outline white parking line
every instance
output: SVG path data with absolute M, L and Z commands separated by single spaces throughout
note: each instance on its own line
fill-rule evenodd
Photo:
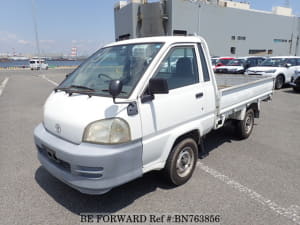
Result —
M 238 182 L 231 179 L 228 176 L 224 175 L 217 171 L 207 166 L 200 162 L 197 163 L 198 168 L 202 169 L 202 170 L 211 175 L 215 178 L 227 184 L 228 185 L 232 188 L 237 190 L 242 193 L 254 200 L 258 203 L 267 207 L 277 214 L 285 217 L 291 220 L 295 223 L 300 225 L 300 207 L 297 205 L 292 205 L 288 208 L 281 207 L 281 206 L 271 200 L 268 199 L 263 196 L 255 191 L 243 185 Z
M 7 76 L 3 81 L 0 86 L 0 96 L 1 96 L 6 85 L 9 79 Z
M 46 76 L 42 74 L 37 76 L 41 77 L 40 78 L 44 79 L 49 82 L 56 86 L 58 85 L 58 83 L 46 77 Z

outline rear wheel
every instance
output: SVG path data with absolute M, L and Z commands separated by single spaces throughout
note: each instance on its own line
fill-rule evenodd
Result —
M 284 79 L 283 75 L 278 75 L 276 78 L 275 85 L 275 89 L 281 89 L 283 87 L 284 83 Z
M 198 157 L 198 147 L 194 139 L 190 138 L 186 138 L 177 144 L 172 150 L 169 156 L 164 170 L 166 176 L 170 182 L 172 184 L 177 186 L 185 183 L 189 180 L 193 173 Z
M 248 109 L 245 116 L 244 120 L 238 121 L 236 128 L 237 130 L 237 134 L 240 139 L 245 139 L 249 137 L 252 132 L 254 124 L 254 113 L 253 109 Z

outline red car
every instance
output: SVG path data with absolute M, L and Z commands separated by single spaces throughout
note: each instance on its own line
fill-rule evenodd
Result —
M 218 67 L 227 65 L 232 59 L 236 59 L 232 57 L 222 57 L 218 59 L 215 66 L 213 66 L 214 71 L 217 67 Z

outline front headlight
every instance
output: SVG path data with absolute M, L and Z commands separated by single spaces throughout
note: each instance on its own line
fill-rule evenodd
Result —
M 277 71 L 275 70 L 269 70 L 265 71 L 265 73 L 275 73 Z
M 86 127 L 83 137 L 83 142 L 87 142 L 101 144 L 118 144 L 125 143 L 131 141 L 130 128 L 127 122 L 124 120 L 120 118 L 111 118 L 93 122 Z

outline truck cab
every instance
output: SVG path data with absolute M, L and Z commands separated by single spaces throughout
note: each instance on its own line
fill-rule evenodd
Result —
M 155 37 L 128 40 L 109 44 L 95 53 L 75 70 L 57 87 L 53 91 L 45 103 L 43 122 L 34 130 L 34 137 L 38 152 L 38 157 L 42 165 L 53 175 L 70 186 L 84 193 L 91 194 L 102 194 L 115 187 L 141 176 L 148 171 L 162 170 L 171 184 L 180 185 L 188 181 L 192 175 L 203 143 L 202 137 L 211 130 L 220 128 L 228 120 L 236 119 L 242 137 L 247 138 L 252 131 L 254 118 L 259 114 L 260 101 L 269 98 L 272 93 L 273 80 L 269 78 L 257 80 L 247 86 L 244 81 L 236 87 L 219 90 L 211 65 L 209 52 L 205 40 L 199 37 Z M 227 86 L 231 82 L 225 81 Z

